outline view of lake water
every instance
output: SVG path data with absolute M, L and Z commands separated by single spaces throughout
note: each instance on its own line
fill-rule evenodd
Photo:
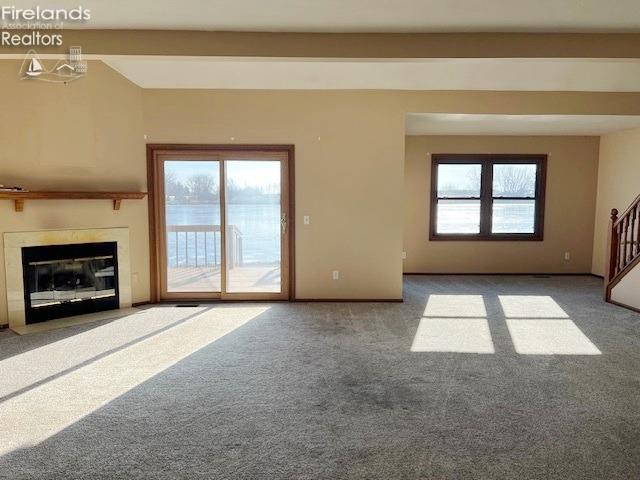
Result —
M 227 223 L 236 227 L 242 238 L 242 263 L 280 263 L 280 204 L 227 204 Z M 167 225 L 220 225 L 220 209 L 218 204 L 167 204 L 166 209 Z M 177 235 L 177 246 L 175 233 L 167 236 L 169 265 L 196 265 L 196 234 L 192 232 L 187 234 L 182 232 Z M 206 233 L 206 264 L 220 264 L 220 233 Z M 202 232 L 197 235 L 198 249 L 198 264 L 203 266 L 205 259 L 205 234 Z M 188 243 L 185 250 L 185 236 Z
M 251 263 L 278 263 L 280 259 L 280 204 L 228 204 L 228 224 L 236 227 L 242 239 L 241 261 L 246 264 Z M 207 233 L 205 250 L 205 233 L 181 233 L 169 234 L 167 240 L 168 246 L 169 266 L 196 265 L 196 249 L 198 265 L 204 265 L 206 251 L 206 264 L 220 264 L 220 233 Z M 479 201 L 471 200 L 439 200 L 438 233 L 479 233 L 480 209 Z M 496 200 L 494 204 L 493 221 L 493 233 L 532 233 L 534 229 L 535 202 L 527 200 Z M 219 204 L 167 204 L 167 225 L 220 225 Z
M 480 200 L 438 200 L 438 216 L 437 229 L 438 233 L 479 233 L 480 215 Z M 534 233 L 535 200 L 497 200 L 493 201 L 493 212 L 492 233 Z

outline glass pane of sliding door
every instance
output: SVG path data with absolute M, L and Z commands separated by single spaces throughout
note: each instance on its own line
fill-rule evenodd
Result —
M 246 159 L 248 160 L 228 160 L 224 162 L 225 174 L 225 229 L 227 241 L 226 246 L 226 293 L 278 293 L 282 291 L 281 273 L 282 253 L 282 237 L 286 229 L 286 216 L 281 209 L 281 170 L 282 166 L 280 161 Z
M 167 160 L 163 162 L 164 170 L 165 230 L 166 260 L 165 292 L 176 294 L 190 292 L 203 293 L 220 292 L 222 283 L 221 276 L 222 253 L 221 248 L 222 243 L 220 205 L 220 165 L 219 161 L 203 160 Z

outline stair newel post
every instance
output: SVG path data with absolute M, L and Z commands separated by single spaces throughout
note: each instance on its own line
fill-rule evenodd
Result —
M 619 247 L 620 241 L 616 226 L 615 225 L 618 219 L 618 210 L 614 208 L 611 210 L 611 214 L 609 224 L 607 244 L 607 254 L 605 268 L 604 291 L 605 289 L 605 300 L 609 300 L 610 291 L 609 286 L 610 281 L 612 280 L 616 273 L 616 268 L 618 264 Z

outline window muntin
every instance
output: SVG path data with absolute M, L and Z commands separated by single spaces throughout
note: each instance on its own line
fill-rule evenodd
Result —
M 447 155 L 435 154 L 432 160 L 432 198 L 430 239 L 437 240 L 541 240 L 543 231 L 544 186 L 546 170 L 546 155 Z

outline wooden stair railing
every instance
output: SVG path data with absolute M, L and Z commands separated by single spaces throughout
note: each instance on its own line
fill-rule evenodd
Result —
M 607 261 L 605 271 L 605 300 L 610 302 L 612 290 L 628 272 L 640 263 L 640 194 L 620 216 L 617 209 L 612 209 L 609 227 L 607 253 Z

